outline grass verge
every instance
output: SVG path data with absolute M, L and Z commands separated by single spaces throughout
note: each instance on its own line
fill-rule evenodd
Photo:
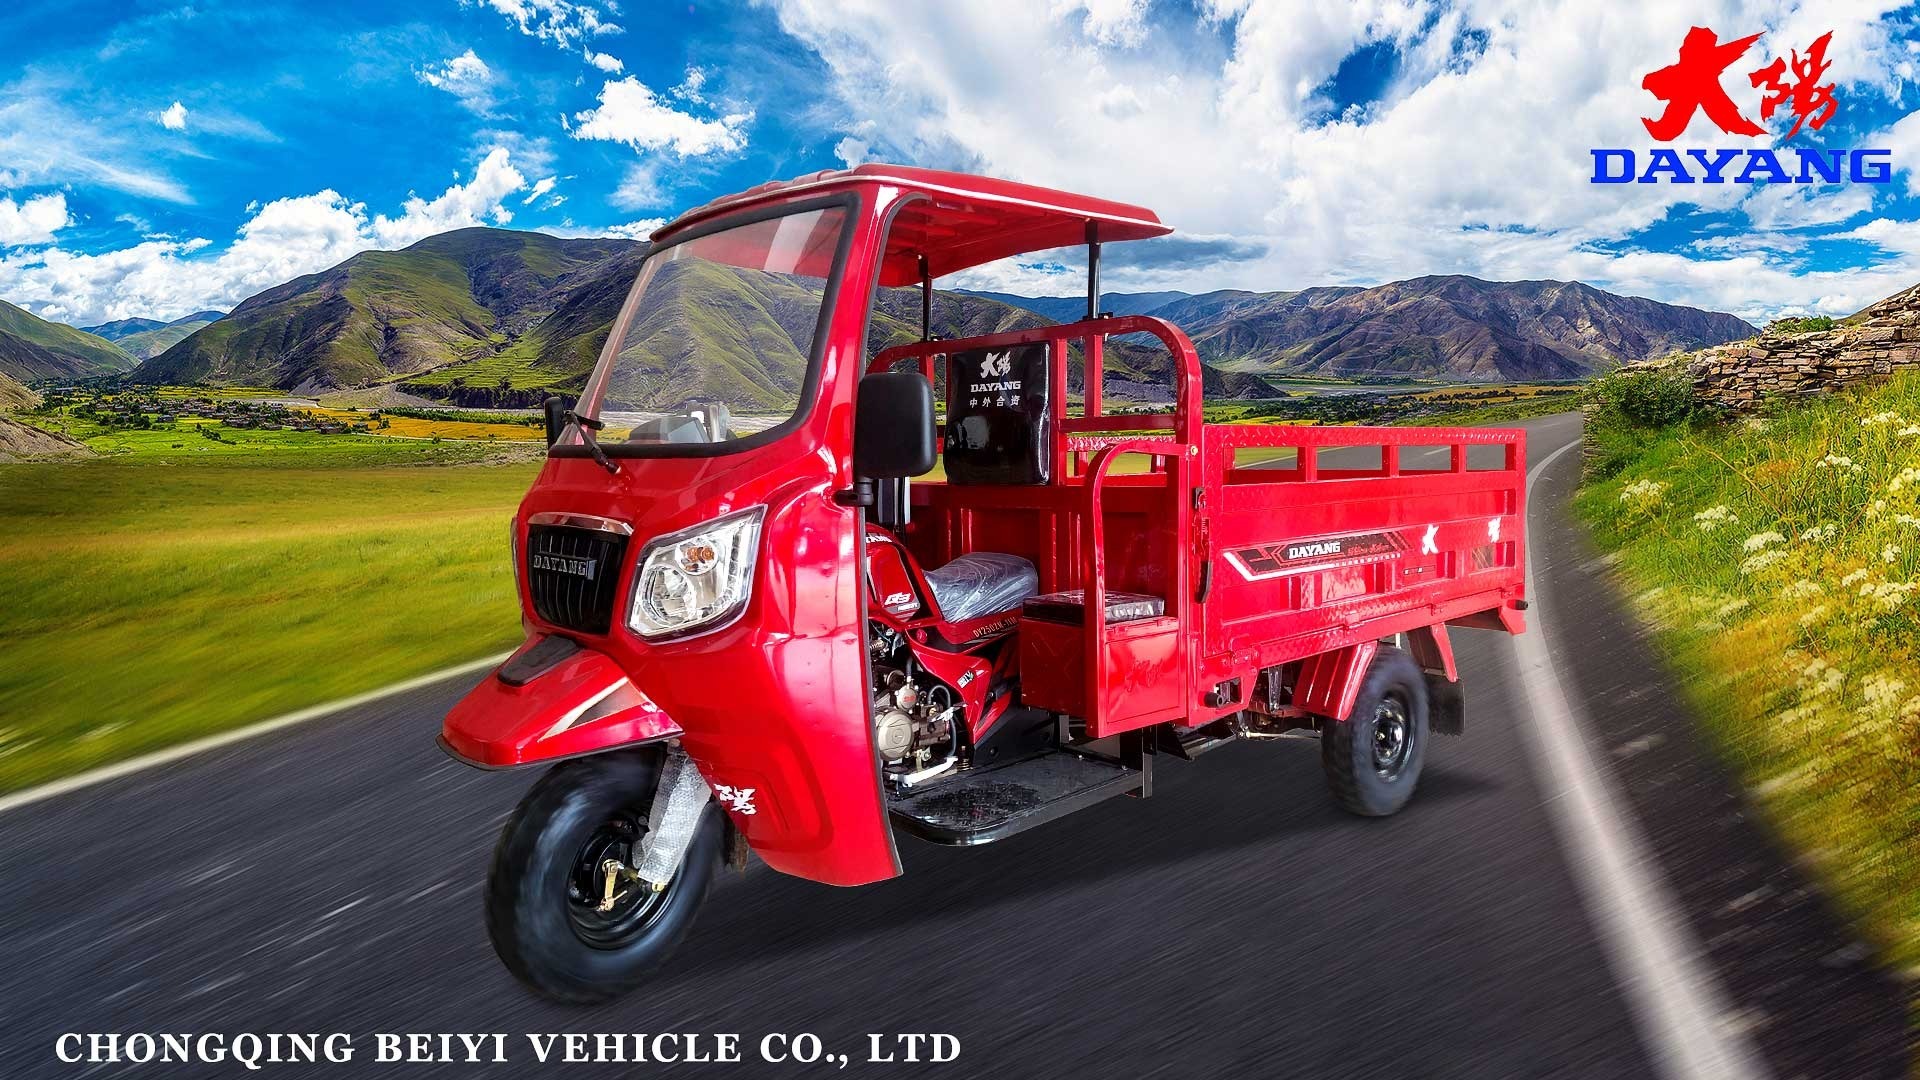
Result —
M 1900 969 L 1920 970 L 1920 594 L 1920 374 L 1909 374 L 1877 388 L 1773 409 L 1748 419 L 1721 423 L 1697 416 L 1681 374 L 1653 372 L 1610 377 L 1594 384 L 1595 411 L 1588 424 L 1589 478 L 1574 504 L 1603 547 L 1617 552 L 1639 608 L 1681 670 L 1697 712 L 1790 846 L 1806 858 Z
M 10 790 L 427 672 L 511 646 L 520 638 L 504 526 L 538 466 L 531 460 L 501 462 L 482 447 L 280 434 L 203 454 L 193 438 L 188 459 L 167 445 L 124 447 L 121 457 L 0 467 L 0 633 L 7 661 L 0 665 L 0 790 Z

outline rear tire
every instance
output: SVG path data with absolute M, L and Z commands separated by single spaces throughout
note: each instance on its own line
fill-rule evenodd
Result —
M 707 805 L 679 869 L 664 891 L 655 894 L 639 883 L 626 883 L 613 911 L 600 913 L 595 902 L 603 895 L 591 868 L 607 856 L 633 863 L 631 844 L 642 837 L 661 769 L 662 752 L 643 749 L 598 755 L 560 764 L 534 785 L 505 825 L 495 851 L 486 892 L 486 925 L 497 954 L 516 978 L 538 994 L 567 1003 L 599 1003 L 638 987 L 672 952 L 689 929 L 708 889 L 721 852 L 726 821 L 717 806 Z
M 1429 705 L 1424 673 L 1404 650 L 1382 645 L 1368 669 L 1350 715 L 1346 722 L 1323 717 L 1322 762 L 1331 795 L 1341 807 L 1359 816 L 1378 817 L 1391 815 L 1401 809 L 1413 794 L 1424 763 L 1424 754 L 1429 738 Z

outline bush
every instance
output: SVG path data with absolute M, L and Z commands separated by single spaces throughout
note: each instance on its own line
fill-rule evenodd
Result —
M 1676 364 L 1669 367 L 1619 370 L 1594 381 L 1588 390 L 1589 402 L 1596 405 L 1595 421 L 1649 429 L 1658 429 L 1689 421 L 1699 416 L 1700 406 L 1684 366 Z
M 1775 320 L 1767 325 L 1766 333 L 1793 334 L 1831 330 L 1837 323 L 1833 318 L 1824 316 L 1814 317 L 1792 317 Z

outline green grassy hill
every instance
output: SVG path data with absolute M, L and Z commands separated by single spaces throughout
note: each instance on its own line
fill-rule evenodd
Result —
M 803 375 L 818 311 L 818 288 L 799 279 L 692 262 L 671 264 L 652 287 L 656 290 L 647 320 L 631 331 L 620 400 L 636 408 L 671 408 L 697 397 L 721 398 L 746 411 L 787 411 Z M 474 406 L 527 406 L 549 393 L 578 394 L 602 347 L 644 253 L 634 250 L 576 276 L 552 315 L 496 354 L 444 367 L 402 383 L 403 390 Z M 932 314 L 933 333 L 942 340 L 1044 327 L 1052 321 L 1038 313 L 974 294 L 936 290 Z M 1108 344 L 1105 367 L 1108 393 L 1117 400 L 1154 399 L 1171 396 L 1170 360 L 1162 349 L 1119 340 Z M 921 298 L 918 288 L 882 289 L 869 328 L 867 354 L 920 339 Z M 1272 389 L 1256 377 L 1205 371 L 1205 393 L 1216 396 L 1270 395 Z M 1082 381 L 1077 367 L 1070 372 L 1070 388 L 1077 393 Z
M 472 227 L 429 238 L 399 252 L 365 252 L 321 273 L 302 277 L 248 299 L 225 318 L 203 328 L 141 366 L 135 381 L 158 384 L 265 385 L 306 392 L 363 386 L 498 352 L 552 311 L 566 293 L 570 276 L 635 246 L 621 240 L 569 240 L 538 234 Z
M 104 332 L 102 328 L 90 328 L 87 332 L 93 332 L 112 341 L 137 360 L 147 360 L 162 353 L 180 341 L 223 317 L 220 312 L 208 311 L 195 313 L 177 320 L 136 329 L 130 329 L 116 334 Z M 150 320 L 122 320 L 120 324 L 107 324 L 111 326 L 154 321 Z
M 131 378 L 140 383 L 270 386 L 306 394 L 395 383 L 408 392 L 471 407 L 533 405 L 549 393 L 577 394 L 599 353 L 645 253 L 645 246 L 621 240 L 564 240 L 540 234 L 476 228 L 439 235 L 397 252 L 364 252 L 330 269 L 265 291 L 143 363 Z M 721 397 L 746 410 L 785 410 L 802 376 L 818 307 L 817 287 L 795 278 L 705 265 L 696 271 L 678 265 L 659 280 L 657 302 L 632 344 L 634 362 L 622 391 L 636 405 L 666 408 L 693 397 Z M 948 339 L 1049 325 L 1041 314 L 977 295 L 941 292 L 935 298 L 934 333 Z M 1115 341 L 1107 355 L 1108 394 L 1123 400 L 1161 399 L 1170 393 L 1169 361 L 1163 350 Z M 920 297 L 916 289 L 884 290 L 871 327 L 872 350 L 918 338 Z M 1205 391 L 1216 396 L 1261 396 L 1272 392 L 1256 375 L 1207 370 Z M 158 330 L 114 325 L 130 341 Z
M 21 308 L 0 300 L 0 374 L 21 382 L 71 379 L 126 371 L 135 365 L 134 358 L 109 341 L 66 325 L 41 319 Z

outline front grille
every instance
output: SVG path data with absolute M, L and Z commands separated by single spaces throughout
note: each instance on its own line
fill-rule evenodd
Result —
M 526 561 L 530 595 L 536 615 L 550 624 L 585 633 L 605 634 L 610 628 L 627 540 L 625 536 L 565 526 L 533 525 L 529 526 Z

